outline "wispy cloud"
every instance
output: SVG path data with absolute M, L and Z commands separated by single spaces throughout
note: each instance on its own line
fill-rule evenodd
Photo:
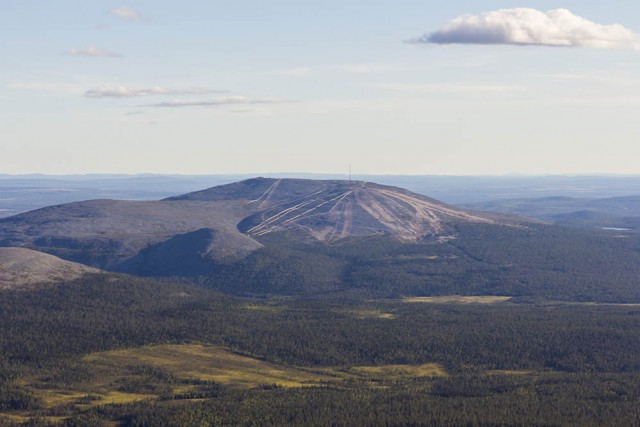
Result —
M 363 63 L 361 64 L 355 63 L 353 64 L 345 64 L 325 65 L 310 67 L 298 67 L 282 70 L 275 71 L 274 74 L 287 76 L 300 77 L 304 77 L 323 72 L 337 71 L 355 74 L 373 74 L 406 69 L 406 66 L 395 64 L 373 64 Z
M 311 68 L 307 67 L 296 67 L 298 68 L 293 68 L 285 70 L 282 71 L 277 73 L 278 74 L 289 76 L 298 77 L 304 77 L 310 75 L 313 71 Z
M 76 48 L 70 49 L 63 53 L 70 56 L 79 57 L 107 57 L 118 58 L 123 56 L 117 53 L 95 47 L 90 47 L 88 48 Z
M 114 8 L 109 11 L 109 15 L 127 21 L 138 21 L 142 20 L 142 16 L 139 12 L 129 7 L 124 6 L 120 7 Z
M 530 8 L 512 8 L 482 13 L 478 15 L 463 15 L 452 20 L 440 29 L 432 33 L 424 35 L 413 41 L 420 43 L 451 44 L 497 44 L 584 47 L 604 49 L 640 49 L 640 34 L 617 24 L 605 25 L 596 23 L 574 14 L 566 9 L 558 9 L 545 12 Z
M 124 86 L 104 86 L 87 90 L 84 96 L 91 98 L 132 98 L 152 96 L 167 96 L 190 95 L 203 95 L 219 93 L 225 93 L 226 91 L 214 89 L 197 87 L 193 87 L 181 89 L 173 89 L 157 86 L 149 88 L 132 88 Z
M 229 96 L 227 97 L 220 97 L 208 99 L 177 99 L 153 104 L 145 105 L 148 107 L 171 108 L 194 107 L 213 107 L 231 105 L 245 105 L 268 104 L 274 104 L 287 103 L 292 102 L 287 100 L 279 98 L 256 98 L 254 99 L 241 96 Z
M 40 81 L 16 81 L 7 85 L 8 89 L 41 91 L 69 95 L 77 95 L 82 93 L 82 86 L 77 83 L 44 82 Z
M 356 74 L 371 74 L 382 73 L 390 71 L 395 71 L 403 69 L 403 67 L 397 64 L 343 64 L 333 66 L 333 68 L 338 70 Z
M 499 93 L 506 93 L 521 92 L 526 90 L 525 86 L 515 85 L 481 84 L 463 83 L 451 83 L 439 84 L 435 83 L 419 84 L 390 83 L 371 85 L 376 88 L 393 91 L 409 93 L 433 93 L 476 94 Z

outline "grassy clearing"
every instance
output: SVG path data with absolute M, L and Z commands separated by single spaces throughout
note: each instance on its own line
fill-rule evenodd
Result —
M 392 381 L 405 380 L 415 378 L 425 378 L 446 377 L 448 376 L 442 365 L 435 363 L 418 365 L 392 365 L 370 366 L 358 366 L 349 368 L 347 372 L 353 376 L 363 378 L 368 380 L 385 381 Z
M 38 413 L 48 415 L 53 410 L 56 414 L 77 413 L 90 408 L 105 405 L 130 403 L 138 401 L 171 397 L 184 401 L 200 400 L 207 397 L 208 387 L 215 383 L 233 387 L 251 388 L 274 385 L 291 388 L 328 385 L 334 387 L 352 387 L 354 382 L 373 388 L 386 387 L 394 383 L 421 378 L 447 377 L 447 373 L 441 365 L 433 363 L 417 365 L 347 366 L 323 368 L 304 368 L 278 365 L 254 358 L 237 354 L 217 346 L 201 344 L 169 345 L 149 346 L 96 353 L 85 356 L 76 368 L 85 373 L 79 381 L 65 385 L 50 380 L 52 373 L 42 373 L 38 376 L 22 379 L 20 386 L 36 394 L 43 401 L 43 407 Z M 0 413 L 0 421 L 23 422 L 27 420 L 20 411 L 9 414 Z M 386 318 L 382 312 L 367 312 L 360 315 Z
M 281 366 L 273 364 L 253 358 L 236 354 L 215 346 L 199 344 L 186 344 L 182 345 L 172 345 L 152 346 L 92 354 L 84 359 L 96 363 L 132 366 L 141 366 L 145 365 L 163 369 L 177 377 L 211 381 L 231 386 L 254 387 L 274 384 L 284 387 L 299 387 L 328 384 L 336 386 L 345 381 L 395 381 L 415 378 L 446 377 L 447 373 L 440 364 L 364 366 L 311 369 Z M 184 392 L 189 389 L 184 387 L 174 389 L 174 393 Z
M 364 319 L 371 318 L 386 319 L 388 320 L 396 318 L 395 314 L 384 312 L 377 310 L 359 310 L 355 311 L 350 311 L 349 313 L 359 318 Z
M 92 393 L 87 393 L 75 391 L 63 390 L 44 390 L 41 396 L 46 406 L 49 407 L 67 404 L 74 404 L 87 407 L 108 404 L 130 403 L 157 397 L 157 396 L 149 394 L 126 393 L 118 391 L 108 390 L 97 391 Z
M 22 415 L 18 414 L 0 413 L 0 426 L 4 426 L 6 424 L 23 424 L 28 422 L 32 420 L 32 416 L 26 413 Z M 44 421 L 55 424 L 63 422 L 67 417 L 61 416 L 45 416 L 47 417 L 42 417 Z
M 29 421 L 30 417 L 26 416 L 11 414 L 4 413 L 0 413 L 0 425 L 4 425 L 6 423 L 25 423 Z
M 185 344 L 183 345 L 171 345 L 153 346 L 99 353 L 84 357 L 87 361 L 117 365 L 138 366 L 145 365 L 163 369 L 177 377 L 217 382 L 222 384 L 251 387 L 274 384 L 284 387 L 298 387 L 322 384 L 333 380 L 332 378 L 312 373 L 299 369 L 280 366 L 249 357 L 239 355 L 215 346 L 196 344 Z
M 110 391 L 105 394 L 100 396 L 102 399 L 95 401 L 96 402 L 90 405 L 94 406 L 96 405 L 111 404 L 118 404 L 129 403 L 144 400 L 156 398 L 157 396 L 149 394 L 126 393 L 122 392 L 114 391 Z
M 242 307 L 246 310 L 256 311 L 260 311 L 278 313 L 285 311 L 287 307 L 262 304 L 247 304 Z
M 458 304 L 494 304 L 506 302 L 512 299 L 512 297 L 506 296 L 472 296 L 451 295 L 447 296 L 417 297 L 402 298 L 402 301 L 409 303 L 422 303 L 445 304 L 449 304 L 453 303 Z

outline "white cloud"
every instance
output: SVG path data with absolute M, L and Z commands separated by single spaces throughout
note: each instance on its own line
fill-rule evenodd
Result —
M 558 9 L 545 12 L 530 8 L 514 8 L 482 13 L 478 15 L 465 15 L 455 18 L 440 29 L 430 34 L 426 34 L 414 41 L 420 43 L 453 44 L 497 44 L 584 47 L 604 49 L 640 49 L 640 34 L 617 24 L 606 25 L 598 24 L 576 15 L 566 9 Z
M 123 7 L 114 8 L 109 11 L 109 15 L 128 21 L 138 21 L 142 19 L 140 13 L 130 7 L 122 6 Z
M 279 98 L 261 98 L 253 99 L 240 96 L 230 96 L 226 97 L 220 97 L 209 99 L 178 99 L 147 105 L 149 107 L 177 108 L 184 107 L 212 107 L 230 105 L 245 105 L 268 104 L 288 103 L 289 101 Z
M 206 88 L 194 87 L 182 89 L 170 89 L 157 86 L 150 88 L 131 88 L 124 86 L 105 86 L 88 90 L 84 93 L 86 97 L 95 98 L 131 98 L 151 96 L 199 95 L 203 95 L 217 93 L 224 93 L 227 91 Z
M 122 56 L 120 54 L 102 49 L 94 47 L 87 48 L 73 48 L 64 53 L 70 56 L 81 57 L 112 57 L 117 58 Z

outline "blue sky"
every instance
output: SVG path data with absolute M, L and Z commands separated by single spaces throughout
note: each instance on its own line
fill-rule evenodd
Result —
M 640 11 L 636 2 L 531 1 L 527 4 L 510 1 L 219 1 L 41 2 L 27 0 L 7 3 L 0 18 L 0 173 L 258 173 L 295 172 L 344 173 L 351 161 L 355 173 L 396 174 L 618 173 L 640 175 L 640 120 L 636 119 L 640 98 Z M 565 8 L 570 14 L 546 13 Z

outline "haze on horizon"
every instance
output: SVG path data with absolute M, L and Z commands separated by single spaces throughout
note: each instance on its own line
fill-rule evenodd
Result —
M 360 0 L 313 3 L 288 0 L 269 2 L 250 0 L 239 2 L 97 1 L 81 3 L 64 0 L 56 2 L 9 2 L 0 18 L 2 66 L 0 70 L 0 173 L 144 173 L 220 174 L 295 171 L 344 174 L 351 161 L 357 174 L 580 174 L 585 173 L 640 174 L 640 124 L 636 112 L 640 104 L 640 11 L 632 0 L 604 3 L 535 1 L 524 4 L 510 0 L 434 2 Z

